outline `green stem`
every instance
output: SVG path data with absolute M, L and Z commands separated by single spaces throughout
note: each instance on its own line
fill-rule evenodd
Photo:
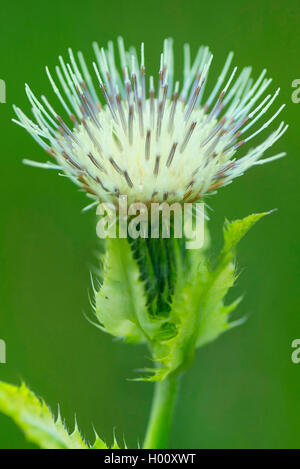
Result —
M 149 422 L 143 447 L 146 449 L 166 449 L 168 442 L 171 426 L 175 402 L 178 389 L 178 375 L 170 375 L 165 380 L 156 383 Z

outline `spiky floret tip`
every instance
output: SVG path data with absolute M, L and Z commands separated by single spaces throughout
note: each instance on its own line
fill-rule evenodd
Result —
M 184 70 L 182 84 L 174 80 L 173 40 L 165 39 L 157 78 L 147 77 L 143 43 L 139 58 L 135 49 L 125 50 L 123 39 L 118 38 L 119 59 L 116 59 L 113 43 L 109 41 L 107 49 L 99 48 L 98 43 L 93 43 L 96 60 L 93 64 L 94 74 L 92 78 L 82 53 L 78 52 L 77 59 L 69 48 L 69 64 L 60 56 L 56 72 L 59 88 L 46 66 L 46 71 L 55 94 L 62 105 L 63 117 L 56 112 L 45 96 L 38 99 L 27 84 L 25 87 L 35 121 L 28 118 L 19 108 L 15 107 L 19 125 L 25 128 L 42 147 L 55 159 L 56 163 L 30 163 L 36 166 L 60 169 L 77 184 L 84 188 L 97 201 L 114 201 L 120 194 L 127 195 L 130 202 L 174 201 L 185 202 L 197 200 L 243 174 L 249 167 L 279 158 L 283 153 L 261 160 L 263 153 L 280 138 L 288 127 L 283 122 L 259 144 L 237 159 L 236 155 L 242 146 L 268 127 L 283 109 L 284 105 L 280 106 L 268 120 L 262 123 L 262 117 L 269 109 L 278 95 L 279 89 L 273 94 L 264 95 L 272 80 L 267 78 L 265 69 L 255 81 L 251 77 L 251 67 L 245 67 L 238 75 L 236 67 L 230 70 L 234 53 L 230 52 L 214 87 L 206 94 L 207 79 L 213 56 L 207 46 L 201 46 L 192 63 L 188 44 L 184 48 Z

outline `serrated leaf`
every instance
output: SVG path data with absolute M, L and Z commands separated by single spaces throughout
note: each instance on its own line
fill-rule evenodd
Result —
M 154 360 L 163 367 L 152 370 L 153 374 L 149 379 L 153 381 L 162 380 L 169 374 L 173 372 L 179 372 L 188 367 L 192 360 L 194 355 L 199 328 L 200 317 L 199 312 L 208 276 L 208 267 L 206 255 L 202 250 L 190 250 L 185 260 L 185 265 L 181 265 L 172 302 L 170 316 L 170 321 L 176 324 L 177 334 L 169 340 L 163 343 L 156 341 L 153 347 Z
M 96 439 L 91 449 L 108 449 L 107 445 L 104 442 L 96 433 Z
M 114 439 L 114 442 L 112 447 L 110 448 L 113 449 L 120 449 L 120 448 L 116 439 Z
M 127 239 L 112 239 L 108 238 L 106 242 L 106 251 L 104 261 L 104 280 L 100 290 L 96 295 L 96 312 L 98 319 L 104 326 L 107 332 L 117 337 L 125 338 L 130 342 L 143 342 L 145 338 L 140 322 L 147 314 L 145 293 L 143 284 L 140 279 L 140 273 L 137 263 L 134 258 L 129 244 Z
M 230 305 L 224 306 L 224 300 L 229 289 L 234 285 L 236 278 L 236 272 L 234 262 L 235 247 L 253 225 L 268 213 L 262 213 L 260 214 L 254 214 L 241 219 L 230 222 L 226 221 L 223 232 L 224 234 L 224 245 L 219 256 L 217 266 L 212 270 L 210 269 L 207 281 L 205 287 L 200 309 L 200 319 L 197 346 L 202 346 L 214 340 L 220 335 L 234 326 L 229 322 L 231 312 L 239 305 L 240 299 L 237 300 Z
M 196 347 L 204 345 L 216 339 L 220 334 L 240 323 L 230 323 L 229 316 L 238 305 L 238 301 L 226 306 L 223 301 L 229 289 L 234 285 L 236 278 L 234 261 L 235 247 L 250 228 L 267 213 L 250 215 L 242 220 L 237 220 L 231 223 L 226 221 L 224 231 L 224 245 L 218 257 L 216 266 L 212 268 L 208 249 L 209 243 L 201 250 L 186 250 L 184 244 L 184 240 L 170 239 L 153 239 L 130 241 L 123 239 L 107 239 L 104 265 L 104 281 L 101 289 L 96 295 L 96 310 L 98 318 L 108 332 L 115 336 L 124 338 L 132 342 L 149 342 L 155 367 L 148 371 L 151 375 L 141 379 L 153 381 L 162 380 L 170 373 L 178 372 L 187 367 L 193 357 Z
M 256 223 L 262 218 L 272 212 L 262 212 L 264 213 L 253 214 L 241 219 L 236 220 L 232 222 L 227 221 L 226 219 L 223 231 L 224 237 L 224 244 L 223 248 L 221 252 L 221 256 L 225 257 L 227 253 L 233 254 L 233 249 L 255 223 Z
M 83 441 L 77 427 L 74 432 L 70 435 L 59 417 L 56 421 L 51 412 L 43 400 L 39 400 L 23 383 L 20 387 L 0 382 L 0 412 L 12 418 L 24 433 L 28 440 L 34 443 L 42 449 L 88 449 L 88 446 Z
M 94 443 L 91 448 L 92 449 L 120 449 L 120 446 L 119 446 L 116 438 L 114 434 L 114 436 L 113 445 L 109 448 L 100 437 L 96 434 L 96 439 Z M 124 442 L 125 450 L 126 448 L 127 450 L 125 441 Z
M 233 263 L 229 263 L 221 270 L 216 273 L 210 273 L 209 278 L 204 289 L 199 310 L 200 317 L 197 344 L 197 346 L 202 346 L 214 340 L 229 328 L 229 315 L 237 305 L 236 301 L 231 306 L 225 306 L 223 301 L 229 289 L 234 285 L 235 279 L 235 271 Z
M 149 380 L 162 380 L 170 373 L 179 371 L 188 366 L 193 357 L 195 348 L 211 342 L 224 332 L 241 323 L 241 321 L 230 322 L 230 314 L 238 306 L 240 298 L 230 305 L 225 305 L 224 300 L 229 289 L 234 285 L 236 278 L 234 259 L 234 249 L 236 245 L 254 224 L 267 213 L 250 215 L 243 220 L 237 220 L 231 223 L 226 222 L 224 232 L 224 246 L 219 256 L 217 264 L 213 270 L 210 264 L 207 253 L 195 250 L 190 252 L 186 260 L 189 270 L 184 273 L 185 267 L 181 265 L 176 288 L 173 297 L 169 321 L 176 326 L 177 334 L 165 341 L 160 341 L 158 335 L 152 345 L 154 359 L 161 367 L 152 370 L 152 375 Z

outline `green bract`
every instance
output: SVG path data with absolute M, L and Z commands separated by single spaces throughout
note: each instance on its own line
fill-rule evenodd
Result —
M 146 342 L 150 346 L 156 367 L 149 369 L 149 376 L 142 378 L 146 380 L 162 380 L 171 373 L 179 372 L 188 366 L 192 359 L 196 348 L 210 342 L 226 331 L 239 324 L 241 321 L 230 322 L 230 313 L 237 307 L 239 299 L 229 305 L 224 305 L 224 299 L 229 289 L 234 285 L 236 277 L 234 259 L 236 245 L 251 227 L 255 223 L 267 213 L 251 215 L 243 219 L 225 223 L 224 232 L 224 245 L 214 266 L 210 260 L 210 254 L 207 246 L 198 250 L 185 250 L 184 239 L 167 238 L 153 239 L 138 238 L 137 240 L 116 238 L 107 240 L 103 263 L 103 283 L 96 295 L 96 312 L 98 320 L 108 333 L 131 342 Z

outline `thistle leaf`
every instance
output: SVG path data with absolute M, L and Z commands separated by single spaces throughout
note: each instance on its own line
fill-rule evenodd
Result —
M 232 328 L 234 324 L 229 322 L 230 316 L 242 299 L 240 298 L 228 306 L 224 306 L 224 299 L 230 288 L 234 285 L 236 278 L 236 271 L 234 263 L 235 247 L 253 225 L 268 213 L 266 212 L 259 214 L 253 214 L 243 219 L 236 220 L 230 223 L 226 220 L 223 232 L 224 234 L 224 245 L 218 259 L 217 266 L 212 270 L 210 269 L 200 307 L 200 319 L 197 346 L 202 346 L 212 341 L 224 332 Z M 234 325 L 239 325 L 239 321 Z
M 104 442 L 96 433 L 96 439 L 91 449 L 108 449 L 107 445 Z
M 193 358 L 199 329 L 199 310 L 207 275 L 207 269 L 205 257 L 200 251 L 196 250 L 190 252 L 188 261 L 189 269 L 187 272 L 181 271 L 177 279 L 175 291 L 172 300 L 171 310 L 168 324 L 176 326 L 176 333 L 168 340 L 162 341 L 157 337 L 153 344 L 153 358 L 161 367 L 152 370 L 153 374 L 149 379 L 151 381 L 164 380 L 168 374 L 175 371 L 178 372 L 188 367 Z
M 76 426 L 74 432 L 70 435 L 63 424 L 60 417 L 56 420 L 43 400 L 39 400 L 23 383 L 20 387 L 0 382 L 0 412 L 12 418 L 24 433 L 28 440 L 34 443 L 42 449 L 88 449 L 88 447 L 84 442 Z
M 224 244 L 223 248 L 221 252 L 221 256 L 225 257 L 227 253 L 233 256 L 235 247 L 241 239 L 242 239 L 252 226 L 265 216 L 272 212 L 261 212 L 263 213 L 253 214 L 248 216 L 242 219 L 239 219 L 232 222 L 227 221 L 226 219 L 223 231 L 224 239 Z
M 140 272 L 137 263 L 134 258 L 129 244 L 127 239 L 112 239 L 108 238 L 106 241 L 106 251 L 104 261 L 104 280 L 100 290 L 96 295 L 96 312 L 98 319 L 104 326 L 107 332 L 117 337 L 126 338 L 128 342 L 142 342 L 146 339 L 142 330 L 141 322 L 147 314 L 144 286 L 140 279 Z
M 115 336 L 125 338 L 129 342 L 148 342 L 152 352 L 152 357 L 156 367 L 146 370 L 150 375 L 139 379 L 151 381 L 163 380 L 168 374 L 181 371 L 189 365 L 194 355 L 195 349 L 212 341 L 226 331 L 238 325 L 241 321 L 230 322 L 230 315 L 239 304 L 240 298 L 228 306 L 223 303 L 229 289 L 234 285 L 236 278 L 234 258 L 236 245 L 253 225 L 267 213 L 251 215 L 241 220 L 237 220 L 231 223 L 226 220 L 224 230 L 224 244 L 214 267 L 210 263 L 209 242 L 202 249 L 187 250 L 184 245 L 184 240 L 172 239 L 143 239 L 132 241 L 125 239 L 107 239 L 104 263 L 104 281 L 100 290 L 96 295 L 96 313 L 105 330 Z
M 169 373 L 178 372 L 189 366 L 194 354 L 195 348 L 206 344 L 214 340 L 224 332 L 240 324 L 243 321 L 230 322 L 230 315 L 242 299 L 240 298 L 229 305 L 224 305 L 224 299 L 229 289 L 234 285 L 236 278 L 234 259 L 235 246 L 255 223 L 268 213 L 250 215 L 242 220 L 237 220 L 231 223 L 226 222 L 224 230 L 224 245 L 218 258 L 217 265 L 212 269 L 206 252 L 195 250 L 190 251 L 185 262 L 189 270 L 184 273 L 185 267 L 178 263 L 179 274 L 174 294 L 172 298 L 171 311 L 167 322 L 163 327 L 172 326 L 177 330 L 169 340 L 160 340 L 160 336 L 156 336 L 152 344 L 153 358 L 161 367 L 152 370 L 153 375 L 148 380 L 163 380 Z

